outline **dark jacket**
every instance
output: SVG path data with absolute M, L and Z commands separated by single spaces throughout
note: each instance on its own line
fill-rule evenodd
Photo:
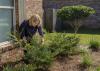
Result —
M 25 20 L 24 20 L 20 26 L 19 29 L 21 38 L 25 37 L 28 38 L 28 37 L 32 38 L 33 35 L 38 31 L 38 33 L 41 34 L 39 35 L 43 37 L 42 27 L 40 26 L 32 27 L 34 26 L 29 26 L 29 21 Z

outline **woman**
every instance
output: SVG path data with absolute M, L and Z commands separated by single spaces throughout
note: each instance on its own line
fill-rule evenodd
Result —
M 35 35 L 37 31 L 38 31 L 38 32 L 42 39 L 42 43 L 43 41 L 43 33 L 41 25 L 41 20 L 39 15 L 36 14 L 34 15 L 30 18 L 28 20 L 24 20 L 20 26 L 19 28 L 21 39 L 25 38 L 27 41 L 31 41 L 31 40 L 33 36 L 34 35 Z

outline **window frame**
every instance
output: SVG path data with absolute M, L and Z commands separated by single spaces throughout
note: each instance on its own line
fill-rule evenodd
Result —
M 19 11 L 19 24 L 25 19 L 25 0 L 18 0 L 18 8 L 19 10 L 18 10 Z M 16 7 L 15 7 L 15 0 L 14 0 L 14 6 L 13 7 L 12 6 L 0 6 L 0 8 L 13 9 L 13 23 L 12 23 L 12 28 L 14 28 L 13 30 L 16 30 L 16 27 L 15 26 L 16 26 Z M 7 45 L 13 45 L 11 44 L 11 41 L 0 42 L 0 49 L 3 48 L 7 47 Z M 1 47 L 2 45 L 3 47 Z M 23 8 L 21 9 L 21 8 Z M 23 9 L 23 10 L 22 10 Z
M 11 31 L 12 29 L 15 30 L 16 20 L 15 7 L 15 0 L 13 2 L 13 6 L 0 6 L 0 9 L 7 9 L 11 10 L 9 9 L 13 10 L 12 16 L 13 14 L 12 18 L 12 22 L 11 25 L 12 23 Z M 0 46 L 2 49 L 2 46 L 6 47 L 7 43 L 9 45 L 11 41 L 3 41 L 5 42 L 0 42 Z

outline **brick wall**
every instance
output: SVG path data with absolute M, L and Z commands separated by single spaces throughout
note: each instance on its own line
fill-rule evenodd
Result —
M 84 21 L 83 20 L 84 25 L 82 25 L 89 28 L 100 28 L 100 0 L 44 0 L 43 3 L 43 7 L 45 11 L 45 13 L 48 13 L 47 9 L 48 10 L 49 9 L 50 10 L 51 9 L 52 10 L 53 8 L 58 9 L 64 6 L 77 5 L 84 5 L 89 6 L 95 9 L 96 10 L 96 14 L 88 18 Z M 51 20 L 51 22 L 46 21 L 46 25 L 47 24 L 50 23 L 48 24 L 52 23 L 52 21 L 51 17 L 52 15 L 49 15 L 53 13 L 52 12 L 51 13 L 44 15 L 46 16 L 50 16 L 48 19 Z M 46 19 L 48 18 L 44 18 Z M 91 26 L 92 27 L 90 27 L 90 26 Z
M 36 14 L 34 13 L 39 14 L 42 18 L 43 16 L 43 12 L 42 3 L 43 5 L 42 0 L 25 0 L 25 10 L 26 18 L 30 18 L 29 17 L 33 15 L 31 14 Z
M 44 1 L 40 0 L 25 0 L 24 4 L 25 2 L 24 7 L 25 5 L 24 10 L 25 8 L 24 12 L 25 11 L 24 15 L 25 13 L 25 18 L 23 19 L 27 18 L 26 19 L 30 18 L 33 14 L 39 14 L 41 17 L 42 19 L 43 15 L 43 10 L 42 5 L 43 3 L 42 2 Z M 15 7 L 16 11 L 15 9 L 16 15 L 16 26 L 18 29 L 19 22 L 19 18 L 20 20 L 19 15 L 19 7 L 18 0 L 15 0 Z

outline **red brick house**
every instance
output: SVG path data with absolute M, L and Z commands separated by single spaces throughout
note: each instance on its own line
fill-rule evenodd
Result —
M 52 23 L 54 22 L 53 17 L 53 9 L 58 9 L 64 6 L 69 5 L 74 5 L 81 4 L 89 6 L 94 8 L 95 10 L 96 8 L 96 12 L 97 12 L 94 17 L 91 17 L 84 22 L 89 24 L 86 24 L 86 26 L 90 26 L 91 24 L 91 27 L 96 28 L 94 27 L 100 28 L 100 0 L 0 0 L 0 43 L 3 42 L 7 41 L 7 37 L 8 39 L 7 35 L 12 29 L 16 28 L 15 25 L 19 25 L 23 20 L 29 18 L 32 14 L 37 13 L 40 15 L 43 20 L 43 23 L 50 29 L 52 29 Z M 97 25 L 92 25 L 95 23 Z
M 33 13 L 37 13 L 41 15 L 42 18 L 42 9 L 43 11 L 42 6 L 42 0 L 0 0 L 0 43 L 3 42 L 7 41 L 8 37 L 8 35 L 11 31 L 12 30 L 16 28 L 15 26 L 20 24 L 23 20 L 30 17 Z

